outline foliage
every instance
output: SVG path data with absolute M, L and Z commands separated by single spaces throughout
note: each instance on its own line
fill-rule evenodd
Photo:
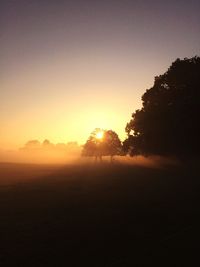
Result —
M 200 107 L 199 103 L 200 99 L 200 57 L 194 57 L 190 59 L 186 58 L 182 60 L 178 59 L 171 65 L 167 72 L 162 75 L 155 77 L 155 81 L 153 87 L 147 90 L 142 97 L 142 108 L 136 111 L 132 114 L 132 118 L 126 127 L 128 138 L 124 141 L 123 146 L 124 150 L 131 155 L 138 154 L 150 155 L 148 154 L 168 155 L 183 156 L 192 155 L 197 156 L 200 148 L 199 143 L 200 130 L 198 119 L 200 112 Z
M 109 156 L 113 157 L 115 155 L 119 155 L 121 152 L 121 142 L 118 136 L 114 131 L 110 130 L 104 130 L 97 128 L 91 133 L 91 134 L 86 142 L 83 147 L 82 155 L 85 156 L 92 156 L 96 157 Z M 98 133 L 102 133 L 102 138 L 98 138 Z

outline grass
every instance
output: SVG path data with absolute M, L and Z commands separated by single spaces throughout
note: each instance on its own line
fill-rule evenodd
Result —
M 0 266 L 38 266 L 89 266 L 93 267 L 122 266 L 174 266 L 193 265 L 198 257 L 199 239 L 200 235 L 199 226 L 200 208 L 199 191 L 200 187 L 198 166 L 166 166 L 162 168 L 157 168 L 119 164 L 80 164 L 63 166 L 53 165 L 13 164 L 1 163 L 0 171 Z

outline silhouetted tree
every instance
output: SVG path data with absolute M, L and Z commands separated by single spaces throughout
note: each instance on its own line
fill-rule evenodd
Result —
M 53 144 L 47 139 L 45 139 L 42 144 L 43 148 L 49 150 L 54 149 L 55 148 L 54 144 Z
M 114 156 L 116 155 L 120 155 L 121 154 L 122 146 L 121 142 L 118 136 L 115 132 L 111 130 L 106 130 L 108 131 L 105 131 L 103 139 L 104 149 L 104 155 L 110 156 L 112 161 Z
M 131 155 L 141 154 L 148 155 L 152 154 L 165 155 L 173 155 L 183 157 L 188 156 L 198 156 L 200 148 L 199 142 L 200 130 L 198 119 L 200 112 L 200 57 L 194 57 L 190 59 L 185 58 L 184 60 L 177 59 L 163 75 L 156 77 L 153 87 L 147 90 L 142 97 L 142 108 L 133 112 L 131 121 L 127 124 L 126 129 L 128 137 L 124 142 L 123 145 L 124 150 Z
M 49 146 L 51 144 L 49 140 L 47 139 L 46 138 L 43 142 L 43 146 Z
M 112 161 L 114 156 L 116 155 L 120 155 L 122 146 L 120 140 L 118 136 L 114 131 L 110 130 L 104 130 L 97 128 L 91 133 L 91 134 L 89 138 L 83 147 L 82 156 L 88 156 L 95 157 L 96 161 L 99 157 L 100 161 L 102 160 L 102 156 L 110 156 Z
M 37 140 L 32 140 L 28 141 L 25 145 L 23 149 L 26 150 L 35 149 L 39 149 L 41 145 L 41 143 Z

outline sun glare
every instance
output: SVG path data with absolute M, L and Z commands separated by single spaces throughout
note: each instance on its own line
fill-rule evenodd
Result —
M 103 131 L 99 131 L 98 133 L 97 131 L 96 138 L 98 139 L 102 139 L 104 134 L 104 132 Z

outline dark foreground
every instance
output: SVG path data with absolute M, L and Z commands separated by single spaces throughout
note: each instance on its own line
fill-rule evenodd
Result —
M 95 267 L 122 266 L 199 266 L 200 228 L 200 201 L 199 194 L 200 188 L 199 167 L 172 167 L 160 169 L 131 166 L 103 164 L 105 165 L 71 166 L 59 167 L 44 165 L 0 164 L 0 266 L 29 267 L 56 266 L 81 266 Z

